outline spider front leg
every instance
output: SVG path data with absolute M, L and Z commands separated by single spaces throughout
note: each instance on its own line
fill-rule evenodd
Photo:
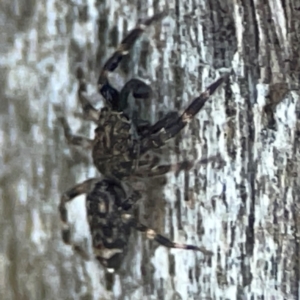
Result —
M 130 79 L 124 86 L 120 92 L 113 88 L 113 93 L 108 84 L 103 85 L 102 90 L 101 88 L 101 93 L 106 100 L 109 104 L 112 110 L 121 112 L 125 110 L 128 106 L 128 98 L 131 93 L 135 99 L 147 99 L 151 97 L 152 91 L 151 87 L 142 81 L 138 79 Z
M 194 161 L 189 160 L 185 160 L 174 164 L 156 165 L 149 166 L 149 162 L 145 161 L 139 161 L 139 167 L 134 173 L 131 177 L 132 178 L 137 177 L 141 177 L 145 178 L 150 177 L 155 177 L 164 175 L 169 172 L 175 172 L 176 177 L 181 171 L 189 171 L 193 166 L 203 164 L 207 164 L 216 160 L 220 159 L 220 155 L 214 155 L 209 157 Z
M 188 244 L 183 244 L 174 242 L 167 238 L 155 232 L 154 230 L 139 222 L 131 215 L 129 214 L 125 214 L 124 213 L 123 218 L 132 227 L 138 231 L 145 233 L 147 238 L 150 239 L 154 240 L 160 244 L 168 248 L 182 249 L 189 250 L 199 251 L 208 256 L 212 256 L 213 252 L 206 249 L 206 248 Z
M 205 91 L 201 93 L 199 97 L 195 98 L 179 117 L 172 122 L 172 121 L 167 124 L 158 132 L 149 136 L 144 138 L 141 143 L 140 152 L 142 154 L 154 148 L 159 148 L 163 146 L 168 140 L 176 136 L 195 116 L 203 107 L 212 94 L 216 91 L 219 86 L 227 79 L 229 75 L 221 77 L 210 85 L 209 85 Z
M 117 68 L 121 61 L 123 57 L 127 55 L 138 39 L 143 33 L 148 26 L 157 21 L 162 19 L 166 14 L 163 12 L 155 15 L 141 23 L 135 28 L 129 32 L 121 42 L 117 50 L 113 54 L 106 62 L 101 70 L 98 82 L 99 91 L 106 100 L 112 107 L 119 107 L 119 102 L 123 107 L 127 104 L 121 99 L 120 101 L 120 93 L 109 83 L 108 76 L 109 72 L 113 72 Z M 134 83 L 134 79 L 130 84 L 130 85 Z M 148 86 L 143 83 L 146 87 Z M 121 95 L 122 97 L 122 90 Z
M 149 122 L 145 120 L 139 118 L 137 112 L 132 110 L 128 105 L 128 101 L 130 94 L 137 100 L 144 100 L 149 99 L 152 95 L 152 88 L 144 82 L 138 79 L 131 79 L 125 84 L 120 93 L 109 85 L 104 85 L 101 90 L 101 93 L 106 100 L 109 104 L 112 110 L 120 112 L 124 112 L 132 121 L 136 127 L 138 134 L 142 134 L 146 132 L 151 126 Z
M 165 12 L 161 12 L 147 19 L 141 23 L 135 28 L 129 32 L 121 42 L 118 48 L 110 58 L 106 62 L 103 67 L 98 80 L 98 83 L 100 86 L 108 82 L 107 78 L 108 72 L 113 72 L 117 68 L 123 57 L 127 55 L 132 47 L 148 26 L 157 21 L 162 19 L 166 15 Z
M 59 117 L 58 119 L 61 124 L 63 128 L 65 137 L 68 143 L 68 144 L 81 147 L 84 149 L 91 150 L 93 146 L 93 140 L 88 138 L 72 134 L 71 130 L 67 121 L 64 117 Z
M 97 122 L 99 118 L 99 111 L 93 107 L 93 106 L 87 98 L 85 94 L 86 94 L 87 90 L 86 83 L 83 70 L 79 67 L 77 70 L 77 78 L 79 82 L 78 93 L 77 91 L 79 101 L 80 101 L 84 115 L 87 119 L 97 123 Z
M 83 194 L 87 194 L 92 188 L 99 180 L 100 179 L 92 178 L 81 183 L 76 185 L 70 189 L 65 192 L 61 197 L 59 208 L 60 218 L 62 222 L 62 231 L 61 231 L 63 242 L 73 247 L 73 249 L 77 252 L 85 259 L 89 259 L 89 257 L 87 253 L 79 246 L 78 245 L 74 245 L 71 240 L 71 234 L 70 227 L 68 221 L 68 214 L 66 206 L 66 203 L 71 201 L 78 196 Z

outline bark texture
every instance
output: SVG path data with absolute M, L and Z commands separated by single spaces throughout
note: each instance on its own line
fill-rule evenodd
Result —
M 153 1 L 121 0 L 80 0 L 66 1 L 5 0 L 0 2 L 0 79 L 1 83 L 0 108 L 0 193 L 0 299 L 7 300 L 93 299 L 97 300 L 112 299 L 298 299 L 300 275 L 299 260 L 300 247 L 299 192 L 299 149 L 300 139 L 299 106 L 300 0 L 157 0 Z M 114 278 L 109 292 L 102 267 L 94 261 L 85 262 L 61 241 L 59 217 L 57 207 L 61 193 L 76 183 L 96 174 L 95 168 L 81 151 L 67 146 L 53 106 L 60 105 L 74 132 L 93 134 L 92 125 L 77 118 L 80 107 L 76 97 L 77 86 L 75 71 L 79 64 L 85 68 L 90 85 L 90 92 L 98 108 L 102 106 L 102 100 L 95 90 L 99 69 L 128 30 L 134 27 L 139 19 L 167 9 L 169 16 L 149 29 L 113 77 L 117 87 L 133 76 L 148 80 L 155 92 L 153 100 L 140 104 L 139 110 L 142 117 L 153 122 L 169 110 L 181 110 L 208 85 L 224 71 L 232 69 L 233 73 L 228 82 L 221 87 L 185 131 L 162 154 L 172 162 L 220 154 L 222 159 L 178 175 L 168 174 L 164 180 L 149 181 L 147 194 L 140 207 L 140 217 L 152 227 L 175 240 L 204 246 L 216 254 L 209 261 L 200 253 L 178 250 L 169 250 L 149 242 L 140 234 L 134 232 L 130 241 L 130 251 L 119 274 Z M 85 218 L 84 197 L 79 197 L 69 205 L 75 241 L 91 246 Z

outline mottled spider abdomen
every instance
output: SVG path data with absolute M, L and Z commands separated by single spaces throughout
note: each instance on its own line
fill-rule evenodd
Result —
M 123 259 L 127 252 L 131 228 L 145 233 L 147 238 L 154 240 L 165 247 L 199 251 L 210 257 L 213 253 L 205 248 L 187 244 L 176 243 L 165 237 L 157 233 L 152 229 L 138 221 L 133 215 L 131 210 L 141 197 L 141 193 L 131 188 L 128 184 L 112 178 L 98 179 L 100 178 L 92 178 L 74 186 L 62 195 L 59 207 L 60 214 L 63 224 L 62 237 L 65 243 L 72 245 L 74 249 L 84 257 L 89 257 L 86 253 L 80 246 L 72 244 L 66 203 L 72 200 L 81 194 L 86 194 L 87 217 L 90 229 L 94 254 L 98 261 L 108 269 L 115 270 L 120 267 Z
M 105 179 L 95 183 L 93 189 L 87 194 L 86 198 L 87 216 L 92 238 L 93 249 L 95 256 L 105 267 L 113 269 L 118 269 L 123 258 L 127 251 L 127 246 L 130 235 L 130 226 L 123 217 L 122 204 L 126 199 L 126 194 L 120 183 L 112 179 Z

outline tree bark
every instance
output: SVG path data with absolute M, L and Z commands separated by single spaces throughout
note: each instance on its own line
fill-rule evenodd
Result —
M 1 20 L 0 77 L 2 90 L 0 103 L 1 125 L 0 186 L 1 190 L 0 215 L 0 300 L 104 299 L 298 299 L 300 274 L 299 257 L 299 171 L 299 106 L 300 0 L 245 0 L 129 1 L 63 1 L 5 0 L 0 3 Z M 61 193 L 78 182 L 98 174 L 89 159 L 78 149 L 68 147 L 58 122 L 54 106 L 60 105 L 74 132 L 92 136 L 93 125 L 79 119 L 80 106 L 76 98 L 77 86 L 75 71 L 79 64 L 85 69 L 95 105 L 100 108 L 104 101 L 96 92 L 96 83 L 100 68 L 124 36 L 139 20 L 166 9 L 168 16 L 147 30 L 114 76 L 114 83 L 119 89 L 126 80 L 135 77 L 148 80 L 155 92 L 152 101 L 137 103 L 141 117 L 153 122 L 170 110 L 182 110 L 207 86 L 226 71 L 232 70 L 232 74 L 186 129 L 161 154 L 173 163 L 185 159 L 194 160 L 220 154 L 220 159 L 178 174 L 168 174 L 165 179 L 149 181 L 145 198 L 140 204 L 140 218 L 156 230 L 176 241 L 203 246 L 215 253 L 209 260 L 203 254 L 180 250 L 170 250 L 149 241 L 139 233 L 133 232 L 130 242 L 130 250 L 119 273 L 115 275 L 109 291 L 102 267 L 94 260 L 86 262 L 61 241 L 59 216 L 57 209 Z M 90 248 L 90 238 L 85 215 L 84 197 L 78 197 L 69 206 L 74 239 Z

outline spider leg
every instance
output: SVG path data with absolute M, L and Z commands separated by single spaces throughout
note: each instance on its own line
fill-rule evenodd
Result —
M 198 160 L 190 161 L 192 160 L 186 160 L 173 164 L 158 165 L 154 164 L 149 166 L 149 162 L 140 161 L 139 163 L 139 167 L 134 173 L 131 177 L 133 178 L 138 176 L 139 177 L 152 177 L 161 176 L 169 172 L 175 172 L 176 177 L 181 171 L 188 171 L 193 167 L 196 165 L 201 164 L 207 164 L 216 160 L 220 159 L 220 155 L 214 155 L 209 157 Z M 146 168 L 142 167 L 146 165 Z
M 203 107 L 209 98 L 225 80 L 229 75 L 221 77 L 210 85 L 209 85 L 205 91 L 201 93 L 199 97 L 195 98 L 179 117 L 174 121 L 169 123 L 165 126 L 157 133 L 145 138 L 141 141 L 141 145 L 140 152 L 142 154 L 146 152 L 150 149 L 162 147 L 167 141 L 177 135 L 194 117 Z
M 99 85 L 103 84 L 107 82 L 107 73 L 112 72 L 116 69 L 124 56 L 128 54 L 129 51 L 133 46 L 137 40 L 143 33 L 147 26 L 149 26 L 153 23 L 161 19 L 165 16 L 165 12 L 161 12 L 147 19 L 129 32 L 121 42 L 118 48 L 110 58 L 106 62 L 100 74 L 98 81 Z
M 120 93 L 116 89 L 114 92 L 107 95 L 106 100 L 110 99 L 109 100 L 112 110 L 121 112 L 127 108 L 128 104 L 128 97 L 131 92 L 134 98 L 145 99 L 151 97 L 152 93 L 151 87 L 142 81 L 138 79 L 131 79 L 125 84 Z M 79 81 L 78 96 L 80 102 L 86 119 L 93 121 L 97 124 L 99 119 L 100 111 L 94 108 L 95 107 L 91 104 L 86 95 L 87 90 L 86 83 L 84 76 L 83 70 L 79 67 L 77 70 L 77 77 Z M 146 121 L 145 121 L 129 116 L 135 122 L 136 126 L 145 126 Z
M 139 166 L 134 172 L 134 174 L 130 176 L 130 182 L 137 182 L 142 179 L 147 178 L 162 176 L 171 171 L 175 172 L 176 176 L 182 171 L 188 171 L 193 167 L 195 163 L 191 161 L 186 160 L 175 164 L 155 165 L 151 166 L 148 161 L 140 161 Z M 141 199 L 141 195 L 139 191 L 134 190 L 134 192 L 122 203 L 121 207 L 123 210 L 127 210 L 131 208 L 135 203 Z M 204 163 L 208 163 L 206 159 Z M 144 165 L 141 168 L 140 165 Z
M 144 82 L 138 79 L 131 79 L 125 84 L 120 92 L 119 92 L 109 84 L 104 84 L 100 91 L 101 94 L 110 106 L 112 110 L 121 112 L 125 110 L 128 106 L 128 99 L 130 94 L 132 93 L 133 97 L 137 99 L 147 99 L 151 97 L 152 91 L 151 87 Z
M 138 79 L 133 79 L 129 80 L 124 86 L 120 92 L 119 99 L 118 107 L 118 111 L 123 111 L 127 108 L 128 104 L 128 98 L 130 93 L 132 93 L 133 97 L 137 99 L 147 99 L 151 97 L 152 95 L 152 88 L 144 82 Z
M 121 42 L 117 50 L 113 54 L 105 63 L 100 73 L 98 81 L 99 90 L 102 95 L 106 100 L 106 101 L 112 105 L 119 102 L 119 94 L 116 89 L 111 86 L 108 79 L 108 73 L 113 71 L 117 68 L 123 57 L 127 55 L 137 40 L 143 33 L 148 26 L 157 21 L 161 19 L 165 16 L 165 12 L 161 12 L 149 18 L 137 25 L 134 29 L 129 32 Z
M 96 124 L 99 118 L 99 111 L 93 107 L 93 106 L 90 102 L 85 95 L 87 91 L 86 83 L 83 70 L 79 67 L 77 70 L 77 78 L 79 82 L 78 92 L 78 98 L 81 104 L 84 115 L 87 119 L 93 121 L 94 121 Z
M 64 117 L 59 117 L 58 119 L 61 124 L 63 128 L 65 137 L 69 145 L 80 146 L 85 149 L 92 149 L 93 145 L 93 140 L 80 136 L 72 134 L 71 130 L 67 121 Z
M 208 250 L 203 247 L 199 247 L 194 245 L 186 244 L 176 243 L 165 237 L 155 232 L 154 230 L 139 222 L 131 215 L 129 214 L 124 214 L 123 220 L 124 219 L 128 218 L 127 219 L 128 224 L 132 227 L 138 231 L 145 233 L 147 238 L 150 239 L 154 240 L 160 244 L 168 248 L 172 248 L 190 250 L 199 251 L 208 256 L 212 256 L 213 252 Z
M 141 119 L 138 116 L 138 112 L 134 112 L 132 117 L 131 119 L 134 124 L 136 127 L 137 132 L 139 137 L 141 137 L 148 133 L 151 128 L 152 125 L 151 124 L 149 121 Z
M 165 127 L 167 127 L 177 119 L 179 118 L 179 113 L 176 111 L 172 111 L 170 112 L 169 112 L 161 119 L 154 124 L 146 127 L 147 126 L 141 127 L 143 126 L 138 127 L 138 131 L 141 137 L 143 138 L 152 134 L 154 134 L 158 132 Z
M 60 218 L 62 222 L 62 230 L 61 232 L 64 243 L 69 245 L 73 247 L 73 249 L 86 259 L 88 259 L 88 255 L 81 247 L 77 245 L 73 245 L 73 244 L 71 240 L 71 234 L 70 227 L 68 221 L 68 213 L 66 207 L 66 203 L 71 201 L 76 197 L 82 194 L 84 194 L 88 193 L 91 189 L 93 185 L 99 181 L 99 179 L 93 178 L 92 178 L 76 185 L 70 189 L 65 192 L 61 197 L 60 203 L 58 208 L 60 214 Z
M 134 173 L 132 177 L 138 176 L 139 177 L 154 177 L 161 176 L 171 171 L 176 173 L 177 174 L 182 171 L 185 170 L 189 170 L 194 166 L 194 162 L 186 160 L 187 161 L 183 161 L 173 164 L 169 164 L 154 166 L 149 166 L 145 168 L 141 167 L 138 168 Z M 143 162 L 140 163 L 143 164 Z

